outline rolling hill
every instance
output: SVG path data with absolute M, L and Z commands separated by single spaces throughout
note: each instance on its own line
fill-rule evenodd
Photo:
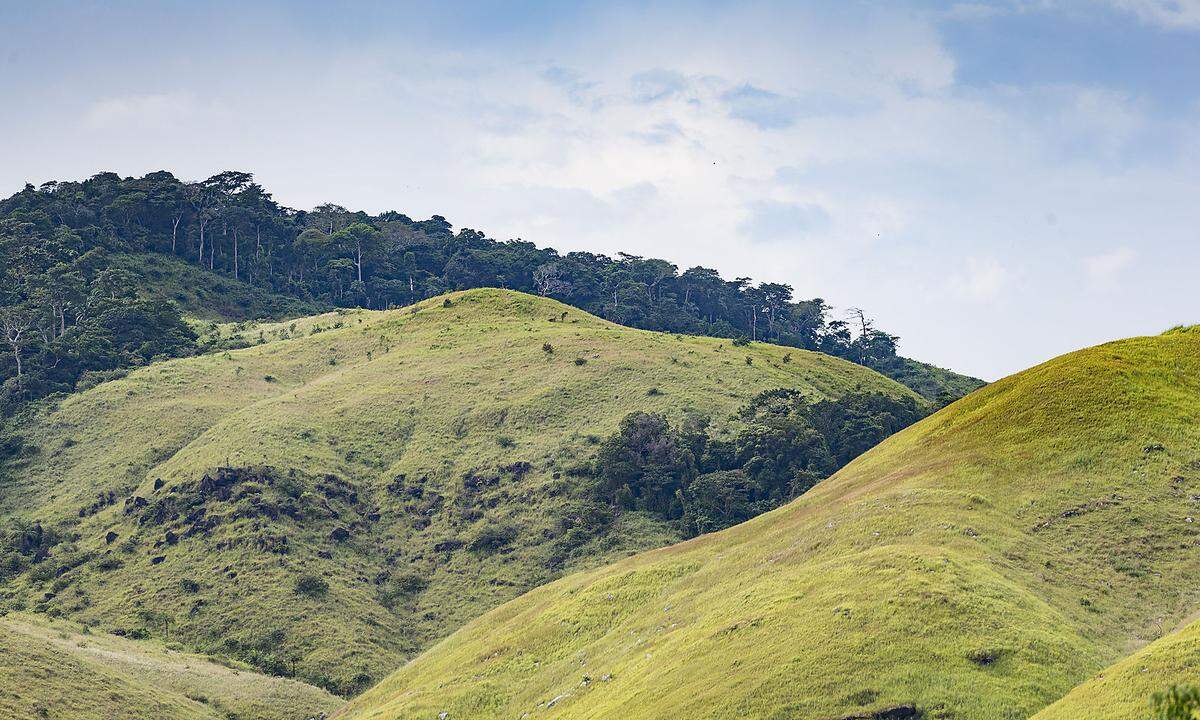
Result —
M 738 347 L 724 340 L 631 330 L 559 303 L 511 291 L 473 290 L 435 298 L 398 311 L 336 311 L 289 322 L 222 326 L 223 340 L 246 348 L 151 364 L 84 391 L 33 405 L 14 425 L 0 482 L 0 523 L 19 555 L 0 591 L 3 607 L 60 616 L 131 638 L 170 638 L 186 646 L 348 694 L 367 687 L 419 650 L 486 610 L 573 569 L 590 567 L 682 538 L 678 526 L 637 511 L 605 519 L 579 495 L 580 480 L 602 439 L 634 410 L 661 412 L 676 420 L 696 411 L 710 416 L 717 431 L 755 393 L 780 388 L 795 388 L 816 400 L 866 390 L 915 399 L 913 392 L 871 370 L 831 356 L 756 343 Z
M 1194 685 L 1200 682 L 1200 623 L 1193 622 L 1176 632 L 1159 639 L 1137 652 L 1107 668 L 1078 686 L 1061 699 L 1035 715 L 1033 720 L 1071 720 L 1084 717 L 1096 720 L 1142 720 L 1150 715 L 1150 698 L 1174 685 Z
M 790 504 L 735 527 L 560 579 L 501 606 L 468 624 L 353 701 L 337 716 L 344 720 L 419 718 L 888 718 L 1016 719 L 1028 717 L 1188 616 L 1200 605 L 1197 514 L 1200 495 L 1200 331 L 1182 328 L 1159 336 L 1136 338 L 1075 352 L 993 384 L 893 436 Z M 1078 690 L 1086 700 L 1098 687 L 1086 684 Z M 1136 660 L 1117 667 L 1121 673 L 1141 666 Z
M 174 650 L 155 643 L 134 641 L 93 633 L 71 623 L 24 615 L 0 617 L 0 715 L 9 720 L 163 720 L 230 720 L 304 720 L 335 710 L 343 700 L 319 689 L 291 680 L 261 675 L 244 666 L 215 663 L 209 658 Z

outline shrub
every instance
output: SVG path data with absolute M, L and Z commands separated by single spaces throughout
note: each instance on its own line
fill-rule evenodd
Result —
M 740 336 L 732 341 L 732 345 L 736 347 L 747 346 L 751 343 L 750 339 L 744 336 Z
M 647 396 L 659 396 L 663 393 L 656 387 L 651 388 L 646 392 Z
M 328 591 L 328 583 L 322 578 L 314 574 L 309 574 L 305 573 L 296 578 L 294 588 L 296 593 L 308 597 L 320 597 L 325 595 Z
M 548 355 L 553 354 L 554 350 L 553 346 L 549 342 L 545 342 L 542 347 L 543 352 Z
M 575 366 L 581 366 L 587 363 L 586 359 L 581 357 L 577 357 L 574 361 Z
M 501 435 L 496 438 L 498 446 L 505 449 L 515 447 L 516 443 L 510 436 Z
M 490 552 L 498 550 L 512 543 L 519 534 L 519 530 L 514 524 L 504 522 L 486 524 L 477 530 L 468 544 L 469 549 L 479 552 Z
M 265 382 L 272 383 L 276 382 L 276 378 L 274 375 L 268 374 L 263 377 Z

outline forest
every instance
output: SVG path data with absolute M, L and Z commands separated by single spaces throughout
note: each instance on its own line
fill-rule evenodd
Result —
M 789 284 L 756 283 L 746 276 L 728 280 L 709 267 L 680 268 L 665 260 L 620 253 L 616 258 L 587 252 L 560 253 L 519 239 L 499 242 L 470 227 L 457 230 L 441 215 L 418 221 L 393 210 L 374 215 L 330 203 L 303 212 L 280 205 L 248 172 L 225 171 L 200 182 L 186 182 L 163 170 L 137 178 L 103 172 L 81 182 L 53 182 L 27 187 L 0 203 L 0 326 L 6 351 L 0 360 L 4 407 L 11 408 L 29 399 L 72 390 L 87 373 L 101 373 L 195 351 L 194 335 L 172 303 L 141 293 L 143 278 L 113 265 L 111 258 L 132 254 L 168 255 L 263 290 L 323 306 L 388 309 L 449 291 L 490 286 L 534 293 L 563 301 L 616 323 L 651 330 L 732 338 L 736 342 L 764 341 L 823 352 L 877 369 L 935 400 L 949 401 L 980 383 L 897 356 L 898 337 L 876 327 L 862 309 L 838 319 L 822 299 L 797 300 Z

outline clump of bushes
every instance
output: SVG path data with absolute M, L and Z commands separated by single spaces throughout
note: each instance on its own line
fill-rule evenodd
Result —
M 314 598 L 323 596 L 327 594 L 329 587 L 327 582 L 321 577 L 314 574 L 307 573 L 301 575 L 296 578 L 294 586 L 295 592 L 300 595 Z
M 468 543 L 469 550 L 480 552 L 494 552 L 511 544 L 519 536 L 519 530 L 516 525 L 506 522 L 494 522 L 483 525 L 473 534 Z

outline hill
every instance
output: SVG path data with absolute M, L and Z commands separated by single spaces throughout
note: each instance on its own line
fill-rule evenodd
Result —
M 1081 350 L 995 383 L 893 436 L 790 504 L 735 527 L 560 579 L 498 608 L 465 626 L 352 702 L 338 717 L 348 719 L 535 717 L 576 718 L 1026 718 L 1195 610 L 1200 602 L 1193 580 L 1199 567 L 1196 515 L 1200 475 L 1200 333 L 1186 329 Z
M 0 354 L 0 412 L 33 398 L 74 390 L 80 373 L 146 364 L 155 356 L 185 356 L 193 346 L 171 307 L 154 300 L 173 300 L 194 318 L 240 320 L 305 314 L 333 306 L 383 309 L 402 306 L 450 291 L 499 286 L 551 297 L 614 322 L 643 329 L 767 342 L 823 352 L 868 366 L 939 402 L 959 397 L 982 382 L 898 356 L 898 337 L 879 329 L 862 311 L 850 322 L 836 317 L 823 299 L 796 300 L 791 285 L 725 279 L 711 268 L 695 267 L 682 271 L 670 261 L 621 253 L 617 258 L 586 252 L 561 253 L 519 240 L 497 241 L 470 227 L 457 230 L 440 215 L 420 222 L 392 210 L 374 215 L 327 203 L 308 212 L 282 207 L 249 173 L 228 171 L 199 182 L 182 182 L 165 170 L 137 178 L 102 172 L 81 182 L 49 182 L 0 200 L 0 321 L 11 352 Z
M 868 391 L 913 402 L 914 393 L 870 370 L 827 355 L 756 343 L 738 345 L 712 338 L 671 335 L 623 328 L 552 300 L 509 291 L 477 289 L 390 311 L 343 310 L 288 322 L 223 326 L 223 341 L 250 347 L 155 363 L 79 393 L 32 405 L 14 426 L 0 483 L 0 517 L 11 554 L 0 558 L 1 600 L 8 608 L 60 615 L 129 637 L 169 637 L 205 652 L 242 660 L 270 673 L 296 676 L 344 694 L 364 688 L 419 650 L 485 610 L 570 570 L 592 566 L 685 537 L 679 523 L 648 511 L 613 512 L 584 493 L 597 451 L 626 415 L 635 411 L 662 413 L 674 423 L 704 414 L 716 435 L 735 425 L 732 414 L 760 392 L 790 387 L 815 400 Z
M 1033 720 L 1071 720 L 1082 717 L 1098 720 L 1142 720 L 1150 716 L 1151 700 L 1156 693 L 1162 693 L 1174 685 L 1194 685 L 1200 681 L 1200 623 L 1193 622 L 1180 630 L 1157 640 L 1139 651 L 1107 668 L 1078 686 L 1061 699 L 1035 715 Z
M 11 615 L 0 619 L 0 715 L 9 720 L 161 720 L 166 717 L 175 720 L 305 720 L 335 710 L 343 701 L 325 692 L 295 681 L 261 675 L 244 666 L 218 664 L 207 658 L 170 649 L 155 643 L 133 641 L 93 633 L 69 622 L 48 622 L 44 618 Z

